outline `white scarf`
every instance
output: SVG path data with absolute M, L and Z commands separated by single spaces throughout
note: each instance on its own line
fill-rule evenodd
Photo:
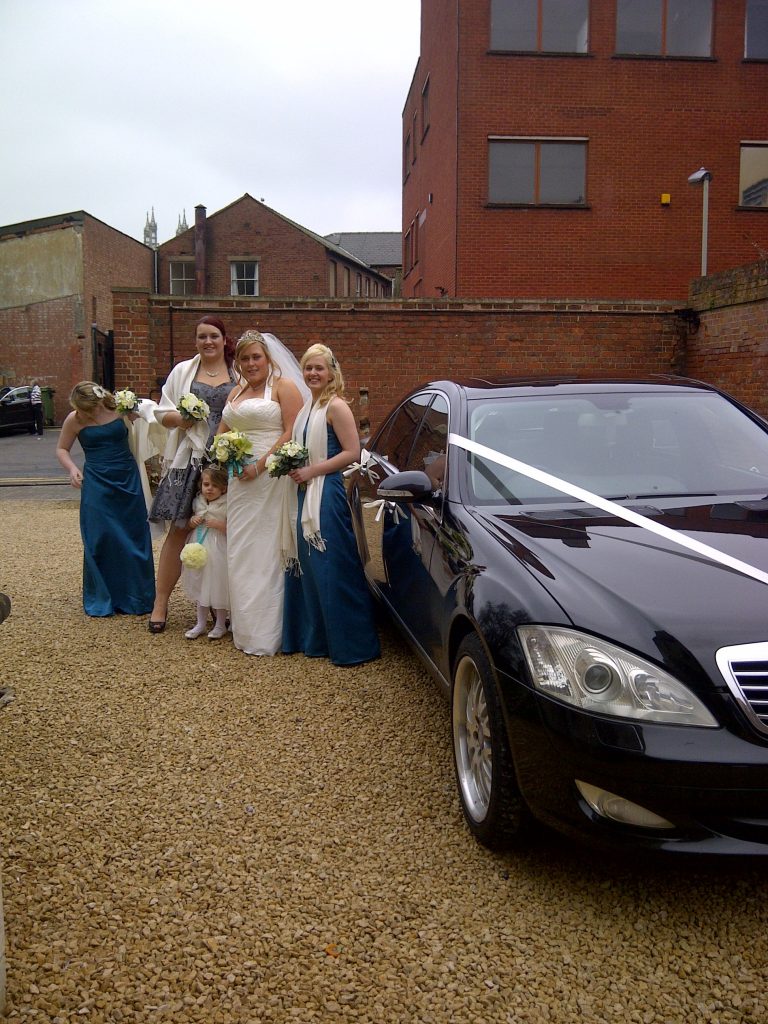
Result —
M 309 452 L 309 465 L 315 465 L 327 460 L 327 413 L 331 402 L 321 406 L 313 405 L 310 398 L 303 406 L 296 419 L 293 429 L 293 439 L 300 444 L 305 444 Z M 307 485 L 301 520 L 303 537 L 311 546 L 322 552 L 327 548 L 320 531 L 320 509 L 325 478 L 325 473 L 312 478 Z M 306 426 L 306 441 L 304 440 Z

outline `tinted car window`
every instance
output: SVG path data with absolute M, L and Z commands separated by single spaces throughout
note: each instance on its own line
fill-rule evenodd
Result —
M 423 419 L 412 449 L 404 468 L 410 470 L 420 470 L 426 472 L 433 481 L 436 489 L 442 486 L 445 473 L 445 460 L 448 430 L 448 403 L 444 396 L 436 394 Z
M 407 469 L 407 463 L 416 433 L 420 425 L 426 409 L 429 405 L 433 396 L 429 393 L 416 395 L 402 405 L 384 428 L 373 444 L 372 450 L 384 458 L 399 470 Z
M 614 393 L 573 397 L 501 399 L 474 403 L 470 413 L 470 438 L 491 448 L 607 498 L 675 495 L 768 493 L 768 433 L 718 394 L 697 392 L 688 394 Z M 484 503 L 561 502 L 563 493 L 489 460 L 472 456 L 470 480 L 476 500 Z

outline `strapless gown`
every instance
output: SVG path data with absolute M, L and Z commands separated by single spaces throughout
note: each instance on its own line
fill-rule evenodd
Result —
M 83 427 L 79 432 L 78 439 L 85 455 L 80 506 L 80 525 L 84 551 L 83 574 L 83 604 L 85 612 L 92 616 L 107 616 L 117 613 L 143 615 L 152 611 L 155 593 L 153 556 L 145 502 L 137 465 L 129 447 L 127 426 L 120 418 L 106 424 Z
M 272 478 L 264 471 L 254 480 L 231 478 L 228 491 L 227 548 L 232 636 L 236 648 L 253 655 L 275 655 L 281 648 L 284 586 L 280 544 L 285 487 L 294 486 L 288 477 Z M 234 407 L 227 403 L 222 417 L 228 427 L 243 432 L 252 441 L 254 458 L 259 458 L 271 448 L 283 432 L 282 413 L 278 403 L 271 400 L 269 387 L 264 398 L 246 399 Z

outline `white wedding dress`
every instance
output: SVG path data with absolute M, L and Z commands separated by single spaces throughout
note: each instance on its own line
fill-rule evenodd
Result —
M 288 477 L 273 478 L 263 471 L 255 480 L 231 478 L 228 489 L 227 548 L 232 636 L 235 646 L 246 653 L 254 655 L 274 655 L 281 649 L 284 585 L 280 542 L 284 500 L 283 491 L 291 482 Z M 242 400 L 235 408 L 227 402 L 221 417 L 228 427 L 242 432 L 252 441 L 254 458 L 259 458 L 269 450 L 283 432 L 281 406 L 271 399 L 271 386 L 267 385 L 263 398 Z

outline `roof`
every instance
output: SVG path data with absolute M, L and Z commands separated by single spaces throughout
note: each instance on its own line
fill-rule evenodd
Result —
M 339 232 L 325 236 L 327 240 L 351 253 L 370 266 L 400 266 L 402 262 L 402 237 L 401 232 Z
M 227 210 L 246 199 L 250 200 L 270 211 L 274 215 L 313 239 L 327 250 L 346 260 L 360 265 L 374 274 L 378 273 L 358 255 L 344 248 L 337 243 L 333 242 L 331 236 L 325 237 L 319 235 L 302 225 L 292 220 L 249 194 L 245 194 L 221 209 L 211 214 L 206 214 L 206 219 L 210 219 Z M 383 280 L 387 280 L 386 275 L 378 274 Z M 188 229 L 189 233 L 194 231 L 194 225 Z M 162 243 L 160 247 L 161 251 L 166 243 Z M 174 238 L 167 241 L 175 241 Z
M 147 248 L 143 242 L 108 224 L 84 210 L 80 210 L 26 221 L 13 224 L 0 226 L 0 238 L 12 236 L 22 236 L 32 232 L 49 228 L 70 227 L 77 225 L 84 225 L 86 217 L 103 225 L 111 230 L 124 236 L 137 244 Z

